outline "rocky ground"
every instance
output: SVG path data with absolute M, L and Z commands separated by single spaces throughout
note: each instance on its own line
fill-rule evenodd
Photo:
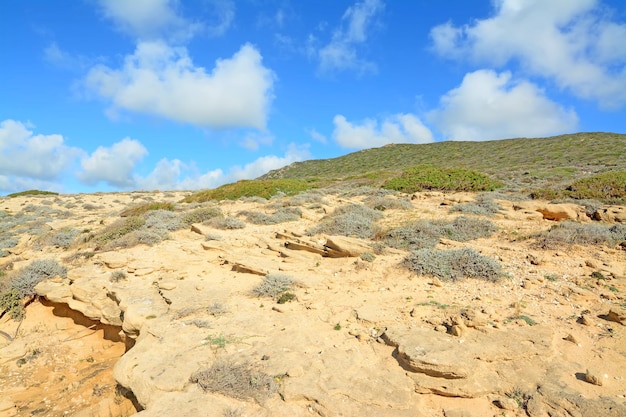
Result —
M 610 226 L 626 219 L 622 207 L 603 207 L 593 222 L 578 205 L 496 199 L 501 210 L 489 219 L 498 227 L 493 236 L 462 242 L 440 237 L 437 249 L 471 248 L 501 264 L 507 276 L 496 282 L 470 278 L 451 281 L 418 275 L 401 266 L 407 250 L 373 246 L 373 240 L 305 233 L 336 208 L 349 203 L 361 204 L 366 196 L 329 193 L 316 203 L 302 204 L 300 220 L 264 225 L 246 223 L 243 229 L 216 229 L 204 223 L 173 231 L 160 243 L 105 250 L 83 242 L 65 248 L 36 244 L 44 233 L 69 227 L 97 232 L 113 222 L 127 207 L 152 201 L 177 202 L 186 194 L 157 192 L 18 197 L 0 200 L 0 207 L 11 216 L 28 210 L 43 217 L 38 230 L 22 230 L 18 243 L 0 261 L 8 276 L 36 259 L 54 259 L 68 268 L 67 278 L 54 277 L 36 285 L 39 296 L 26 307 L 26 317 L 21 323 L 4 314 L 0 323 L 0 415 L 49 416 L 257 416 L 533 416 L 626 416 L 626 252 L 618 244 L 564 245 L 539 249 L 534 235 L 566 220 Z M 460 215 L 450 208 L 473 200 L 476 195 L 431 193 L 414 194 L 410 209 L 388 209 L 377 224 L 383 230 L 417 219 L 452 220 Z M 223 215 L 245 220 L 242 211 L 270 213 L 289 198 L 253 200 L 219 203 Z M 291 277 L 293 299 L 283 303 L 258 292 L 267 274 Z M 177 212 L 189 209 L 183 204 L 176 204 Z

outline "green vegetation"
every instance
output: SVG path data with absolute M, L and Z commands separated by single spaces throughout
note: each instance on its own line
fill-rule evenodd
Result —
M 311 182 L 295 179 L 274 179 L 270 180 L 244 180 L 229 184 L 224 185 L 214 189 L 201 191 L 193 194 L 183 199 L 182 202 L 189 203 L 195 202 L 200 203 L 213 200 L 235 200 L 244 197 L 260 197 L 268 199 L 278 194 L 293 195 L 313 188 Z
M 375 235 L 378 229 L 374 223 L 383 217 L 381 212 L 362 205 L 352 204 L 337 208 L 334 212 L 324 217 L 319 225 L 307 231 L 307 234 L 312 235 L 322 233 L 332 235 L 339 235 L 363 238 L 369 238 Z
M 173 211 L 175 208 L 175 204 L 171 203 L 161 203 L 157 202 L 155 203 L 149 203 L 138 205 L 133 206 L 127 208 L 120 213 L 121 217 L 141 216 L 149 211 L 162 210 Z
M 14 319 L 19 320 L 24 317 L 23 300 L 28 297 L 35 295 L 35 286 L 40 282 L 48 278 L 59 276 L 63 278 L 67 278 L 67 267 L 60 265 L 57 261 L 50 259 L 44 260 L 35 260 L 25 267 L 9 276 L 9 281 L 1 284 L 3 288 L 0 294 L 0 312 L 8 314 Z
M 356 152 L 336 158 L 299 162 L 264 175 L 261 179 L 291 178 L 298 179 L 316 178 L 320 181 L 335 181 L 359 177 L 371 184 L 379 184 L 391 174 L 397 175 L 401 170 L 417 165 L 425 164 L 445 168 L 464 168 L 483 173 L 506 184 L 511 189 L 561 188 L 575 180 L 591 175 L 610 172 L 626 171 L 626 135 L 600 132 L 586 132 L 545 138 L 524 138 L 493 141 L 471 142 L 448 141 L 426 144 L 396 144 Z
M 468 248 L 450 250 L 420 249 L 412 252 L 407 256 L 403 262 L 404 266 L 419 275 L 429 275 L 437 277 L 447 281 L 456 281 L 464 279 L 466 277 L 483 279 L 494 282 L 499 280 L 502 276 L 501 266 L 494 260 L 479 254 L 474 249 Z
M 395 228 L 378 234 L 377 238 L 388 245 L 395 248 L 415 250 L 434 247 L 442 237 L 457 241 L 463 242 L 481 238 L 489 237 L 498 230 L 496 225 L 489 220 L 464 216 L 459 216 L 451 222 L 432 220 L 422 220 Z
M 190 225 L 196 223 L 201 223 L 205 222 L 214 218 L 220 218 L 224 216 L 219 208 L 209 207 L 202 207 L 186 212 L 182 215 L 181 222 L 186 225 Z
M 542 188 L 533 190 L 529 195 L 534 199 L 556 200 L 563 199 L 588 200 L 594 200 L 610 204 L 626 204 L 626 171 L 605 173 L 579 179 L 573 182 L 561 189 Z
M 621 224 L 607 225 L 592 223 L 583 224 L 572 222 L 563 222 L 552 226 L 549 230 L 542 232 L 535 236 L 536 240 L 535 246 L 542 249 L 550 249 L 557 250 L 564 246 L 568 246 L 573 244 L 586 245 L 613 245 L 619 242 L 626 240 L 626 225 Z
M 47 191 L 35 190 L 25 190 L 27 191 L 18 192 L 6 195 L 10 198 L 22 196 L 27 196 L 48 195 L 59 195 L 59 193 Z
M 412 193 L 425 190 L 458 191 L 491 191 L 503 186 L 504 184 L 494 180 L 483 174 L 463 168 L 445 168 L 423 165 L 407 169 L 398 177 L 390 179 L 383 184 L 383 188 L 399 191 L 405 193 Z

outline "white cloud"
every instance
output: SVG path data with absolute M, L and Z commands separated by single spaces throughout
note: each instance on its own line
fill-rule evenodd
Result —
M 187 39 L 200 29 L 200 24 L 186 21 L 177 11 L 178 0 L 99 0 L 100 7 L 104 15 L 115 23 L 118 29 L 140 39 L 154 39 L 166 37 L 178 40 Z
M 57 178 L 81 153 L 81 149 L 65 146 L 63 136 L 56 134 L 49 135 L 35 134 L 30 130 L 30 126 L 18 121 L 8 119 L 0 122 L 0 175 L 14 179 L 46 182 Z
M 204 68 L 195 66 L 184 47 L 171 47 L 160 41 L 139 42 L 135 52 L 125 58 L 122 68 L 116 70 L 102 65 L 94 67 L 86 77 L 85 84 L 88 89 L 111 101 L 111 112 L 120 109 L 162 116 L 176 121 L 215 128 L 236 127 L 249 127 L 264 129 L 272 95 L 274 73 L 263 66 L 261 54 L 251 44 L 245 44 L 230 58 L 217 60 L 215 67 L 210 74 Z
M 231 0 L 210 0 L 208 6 L 213 9 L 211 22 L 207 25 L 206 30 L 210 36 L 221 36 L 226 33 L 229 28 L 231 27 L 235 17 L 235 3 Z
M 322 134 L 315 129 L 309 129 L 308 132 L 312 139 L 313 139 L 323 144 L 325 144 L 327 143 L 327 139 L 325 135 Z
M 82 158 L 81 163 L 82 170 L 77 175 L 78 179 L 84 183 L 91 185 L 95 185 L 101 182 L 105 182 L 115 187 L 124 188 L 131 188 L 135 186 L 135 179 L 133 175 L 133 171 L 137 163 L 148 153 L 146 148 L 138 141 L 130 138 L 126 138 L 108 147 L 99 147 L 89 156 Z
M 333 136 L 336 142 L 341 146 L 345 148 L 356 148 L 360 149 L 365 148 L 377 147 L 392 143 L 427 143 L 433 141 L 433 136 L 430 130 L 415 116 L 411 114 L 397 114 L 392 116 L 387 117 L 379 123 L 378 121 L 371 119 L 366 119 L 359 124 L 353 124 L 347 120 L 343 115 L 336 115 L 333 120 L 335 127 L 333 132 Z
M 375 64 L 359 58 L 357 51 L 358 45 L 363 44 L 367 39 L 370 28 L 376 15 L 384 9 L 384 3 L 380 0 L 366 0 L 356 3 L 346 10 L 342 18 L 342 26 L 338 28 L 334 31 L 330 42 L 325 46 L 316 52 L 320 62 L 320 67 L 321 71 L 343 70 L 353 69 L 362 72 L 369 72 L 377 70 Z
M 284 156 L 269 155 L 261 157 L 244 166 L 232 166 L 226 174 L 221 168 L 202 173 L 192 164 L 186 164 L 177 159 L 173 160 L 163 159 L 159 161 L 152 172 L 144 178 L 135 176 L 135 187 L 146 190 L 165 190 L 169 189 L 190 190 L 210 188 L 214 188 L 224 184 L 244 179 L 254 179 L 270 171 L 310 157 L 307 147 L 292 145 L 291 143 Z
M 597 100 L 602 106 L 619 107 L 626 104 L 626 24 L 611 22 L 600 8 L 598 0 L 498 0 L 493 2 L 495 9 L 495 16 L 458 27 L 448 23 L 436 27 L 431 30 L 434 50 L 443 56 L 458 59 L 466 58 L 476 63 L 501 67 L 515 60 L 529 74 L 549 78 L 561 88 L 567 89 L 577 96 L 586 99 Z
M 486 140 L 516 137 L 540 137 L 572 132 L 577 128 L 578 118 L 574 110 L 566 109 L 547 98 L 537 86 L 525 80 L 514 82 L 509 71 L 499 74 L 489 70 L 479 70 L 465 76 L 460 86 L 451 90 L 442 97 L 439 108 L 429 113 L 428 119 L 434 123 L 444 135 L 446 139 L 459 140 Z
M 272 144 L 274 140 L 274 136 L 265 132 L 248 132 L 245 136 L 240 144 L 243 147 L 251 151 L 257 151 L 261 145 L 267 146 Z
M 44 49 L 44 60 L 54 66 L 65 69 L 74 70 L 81 70 L 86 68 L 89 60 L 85 57 L 80 55 L 73 55 L 61 49 L 57 43 L 53 42 Z

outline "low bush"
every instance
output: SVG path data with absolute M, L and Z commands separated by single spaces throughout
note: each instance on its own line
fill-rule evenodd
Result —
M 351 204 L 337 208 L 333 213 L 324 217 L 320 224 L 307 231 L 307 234 L 312 235 L 322 233 L 332 235 L 341 235 L 362 238 L 370 238 L 374 236 L 378 230 L 375 222 L 384 216 L 378 211 L 362 205 Z
M 549 230 L 542 232 L 535 236 L 536 239 L 535 246 L 542 249 L 556 249 L 574 244 L 585 245 L 612 245 L 626 240 L 626 225 L 620 224 L 610 225 L 606 225 L 594 223 L 587 223 L 563 222 L 552 226 Z
M 203 202 L 213 200 L 236 200 L 243 197 L 260 197 L 268 199 L 281 192 L 287 195 L 294 195 L 312 188 L 312 184 L 301 179 L 284 179 L 262 180 L 244 180 L 229 184 L 224 185 L 214 189 L 201 191 L 193 194 L 184 198 L 182 202 L 188 203 L 197 202 Z
M 270 225 L 299 220 L 302 216 L 302 212 L 299 208 L 291 207 L 284 207 L 269 215 L 264 213 L 245 211 L 238 214 L 245 216 L 248 222 L 259 225 Z
M 253 293 L 258 296 L 270 297 L 275 299 L 282 293 L 292 289 L 293 283 L 293 279 L 288 275 L 280 273 L 267 274 L 262 283 L 258 286 L 254 288 Z
M 103 246 L 108 244 L 132 232 L 141 228 L 146 222 L 142 217 L 135 216 L 119 219 L 108 226 L 94 237 L 93 241 L 97 244 Z
M 0 236 L 0 257 L 4 257 L 9 255 L 9 251 L 4 251 L 4 249 L 7 249 L 15 247 L 18 243 L 19 241 L 16 237 L 3 235 L 4 236 Z
M 363 201 L 363 204 L 375 210 L 384 211 L 389 209 L 404 210 L 409 210 L 413 208 L 413 206 L 409 200 L 405 198 L 394 198 L 387 196 L 370 196 Z
M 11 278 L 10 287 L 18 291 L 20 298 L 35 295 L 34 287 L 40 282 L 48 278 L 52 278 L 58 276 L 65 278 L 67 277 L 67 267 L 60 265 L 57 261 L 50 259 L 45 260 L 36 260 L 20 270 Z
M 120 214 L 121 217 L 137 216 L 141 216 L 150 211 L 160 210 L 173 211 L 175 208 L 175 204 L 171 203 L 161 202 L 152 203 L 148 203 L 132 206 L 127 208 L 123 210 Z
M 180 220 L 184 224 L 188 226 L 195 223 L 203 223 L 214 218 L 218 218 L 224 216 L 219 208 L 211 207 L 201 207 L 187 212 L 183 213 Z
M 474 202 L 464 203 L 455 205 L 451 208 L 450 212 L 459 212 L 465 214 L 470 214 L 490 217 L 499 212 L 501 208 L 498 203 L 496 203 L 488 193 L 486 194 L 481 194 L 476 197 Z
M 419 275 L 427 275 L 434 276 L 446 281 L 457 281 L 466 278 L 476 278 L 494 282 L 499 280 L 502 276 L 502 270 L 500 264 L 490 258 L 481 255 L 471 248 L 449 250 L 421 249 L 412 252 L 403 260 L 403 265 L 413 272 Z
M 496 225 L 489 220 L 464 216 L 459 216 L 451 222 L 426 220 L 419 221 L 389 230 L 383 234 L 378 234 L 378 238 L 393 248 L 414 250 L 434 247 L 442 237 L 461 242 L 482 238 L 489 237 L 498 230 Z
M 245 228 L 246 224 L 242 221 L 236 218 L 230 217 L 215 217 L 204 224 L 206 224 L 217 229 L 226 230 L 234 230 L 241 229 Z
M 25 190 L 27 191 L 18 192 L 6 195 L 10 198 L 21 196 L 28 196 L 49 195 L 58 195 L 59 193 L 47 191 L 35 190 Z
M 47 246 L 54 246 L 59 248 L 68 249 L 74 241 L 76 237 L 80 234 L 80 230 L 71 227 L 67 227 L 56 231 L 51 232 L 45 235 L 36 242 L 36 247 L 41 248 Z
M 542 199 L 551 201 L 563 199 L 586 200 L 593 200 L 601 202 L 605 204 L 626 204 L 626 171 L 600 174 L 580 179 L 575 181 L 563 189 L 535 189 L 530 192 L 530 197 L 534 199 Z
M 458 191 L 491 191 L 503 186 L 503 184 L 483 174 L 470 170 L 459 168 L 446 168 L 430 166 L 417 166 L 406 170 L 398 177 L 390 179 L 384 183 L 383 188 L 399 191 L 405 193 L 412 193 L 425 190 Z
M 145 221 L 144 227 L 148 229 L 159 229 L 169 231 L 173 231 L 178 230 L 184 227 L 185 225 L 180 219 L 178 214 L 171 211 L 163 210 L 158 210 L 150 211 L 144 215 Z
M 224 359 L 218 359 L 209 368 L 201 369 L 191 375 L 190 380 L 193 383 L 197 383 L 203 390 L 242 400 L 254 400 L 261 403 L 277 390 L 276 383 L 272 377 L 258 370 L 250 362 L 237 363 Z

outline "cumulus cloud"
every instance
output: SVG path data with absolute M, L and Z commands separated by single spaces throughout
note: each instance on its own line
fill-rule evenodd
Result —
M 178 13 L 178 0 L 99 0 L 99 4 L 104 16 L 112 20 L 118 29 L 134 37 L 142 39 L 153 39 L 166 37 L 179 40 L 189 38 L 200 29 L 200 24 L 188 21 Z
M 315 129 L 309 129 L 308 132 L 312 139 L 313 139 L 323 144 L 325 144 L 327 143 L 327 139 L 325 135 L 322 134 Z
M 185 47 L 172 47 L 161 41 L 143 41 L 138 43 L 135 52 L 125 58 L 123 66 L 118 70 L 101 65 L 95 67 L 89 72 L 84 81 L 86 88 L 111 101 L 111 111 L 124 110 L 162 116 L 176 121 L 215 128 L 238 127 L 249 127 L 264 129 L 270 104 L 273 97 L 272 90 L 275 76 L 272 71 L 263 66 L 261 54 L 251 44 L 245 44 L 231 58 L 219 59 L 211 73 L 200 67 L 195 67 Z
M 626 24 L 610 21 L 600 8 L 598 0 L 499 0 L 493 2 L 495 9 L 492 17 L 458 27 L 449 22 L 435 27 L 431 31 L 434 50 L 442 56 L 457 59 L 468 59 L 473 62 L 501 67 L 510 62 L 518 62 L 521 68 L 530 74 L 547 78 L 581 98 L 595 100 L 605 107 L 619 107 L 626 104 Z
M 360 72 L 368 72 L 376 70 L 376 65 L 359 57 L 357 51 L 359 45 L 365 43 L 367 39 L 369 31 L 373 23 L 375 18 L 384 8 L 383 2 L 379 0 L 365 0 L 356 3 L 346 10 L 342 18 L 342 25 L 333 32 L 332 37 L 329 43 L 317 51 L 317 56 L 319 60 L 320 69 L 323 71 L 344 70 L 356 70 Z
M 18 121 L 8 119 L 0 122 L 0 175 L 18 181 L 34 183 L 48 182 L 57 178 L 81 153 L 80 149 L 65 145 L 63 136 L 58 134 L 45 135 L 41 134 L 34 134 L 30 126 Z
M 267 155 L 259 158 L 243 166 L 233 166 L 225 173 L 221 168 L 202 173 L 194 164 L 186 164 L 177 159 L 171 160 L 165 158 L 158 162 L 153 171 L 145 177 L 135 177 L 135 187 L 146 190 L 165 190 L 169 189 L 190 190 L 212 188 L 228 183 L 244 179 L 254 179 L 270 171 L 310 157 L 307 147 L 291 144 L 283 156 Z
M 90 185 L 95 185 L 101 182 L 104 182 L 115 187 L 124 188 L 131 188 L 135 186 L 135 179 L 133 175 L 133 171 L 137 163 L 148 153 L 146 148 L 138 141 L 130 138 L 126 138 L 108 147 L 100 146 L 91 155 L 83 157 L 80 164 L 82 169 L 77 175 L 78 179 L 84 183 Z
M 444 135 L 446 139 L 457 140 L 485 140 L 518 137 L 541 137 L 576 131 L 578 118 L 574 110 L 565 108 L 548 99 L 536 85 L 525 80 L 513 81 L 510 72 L 499 73 L 489 70 L 479 70 L 465 76 L 460 86 L 451 90 L 441 98 L 439 108 L 428 113 L 428 120 L 433 122 Z
M 423 124 L 419 118 L 411 114 L 398 114 L 384 118 L 381 122 L 371 119 L 366 119 L 359 124 L 354 124 L 350 122 L 342 115 L 336 115 L 333 120 L 334 126 L 333 136 L 336 142 L 341 146 L 345 148 L 356 148 L 358 149 L 376 147 L 392 143 L 427 143 L 433 141 L 433 136 L 431 131 Z

